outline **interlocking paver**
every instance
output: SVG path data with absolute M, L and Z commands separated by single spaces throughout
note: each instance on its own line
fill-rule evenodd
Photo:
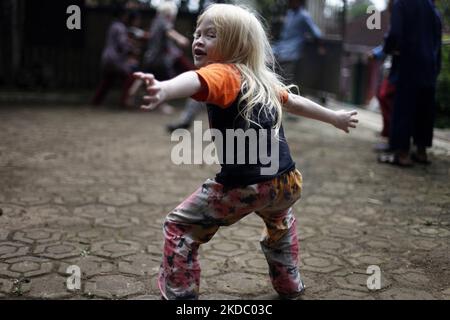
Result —
M 108 193 L 100 195 L 99 199 L 100 203 L 103 203 L 108 205 L 119 206 L 123 206 L 132 204 L 137 202 L 138 201 L 138 197 L 136 195 L 127 193 Z
M 105 241 L 97 242 L 92 245 L 91 250 L 92 254 L 102 257 L 111 258 L 116 258 L 124 256 L 133 254 L 138 252 L 140 248 L 140 244 L 136 242 L 132 241 L 122 240 L 109 240 Z
M 112 299 L 117 298 L 123 298 L 131 295 L 142 294 L 144 291 L 144 283 L 136 280 L 134 278 L 121 275 L 110 275 L 106 276 L 96 276 L 86 283 L 85 293 L 89 293 L 95 296 Z
M 112 206 L 99 205 L 95 204 L 89 204 L 87 205 L 86 205 L 75 208 L 74 213 L 77 216 L 96 219 L 97 218 L 105 218 L 116 212 L 116 208 Z
M 0 259 L 5 259 L 26 255 L 29 251 L 29 247 L 18 242 L 0 242 Z
M 156 277 L 161 259 L 163 237 L 162 226 L 166 215 L 217 171 L 217 166 L 176 166 L 170 160 L 172 144 L 162 125 L 171 119 L 159 113 L 119 112 L 107 109 L 26 107 L 0 108 L 2 122 L 0 164 L 0 298 L 77 299 L 127 299 L 150 300 L 159 299 Z M 350 135 L 339 134 L 332 126 L 322 126 L 311 120 L 301 119 L 296 123 L 285 122 L 286 133 L 294 159 L 304 178 L 302 198 L 294 207 L 298 228 L 301 272 L 307 289 L 304 299 L 450 299 L 450 272 L 448 268 L 450 235 L 449 152 L 434 148 L 430 156 L 433 164 L 426 168 L 418 166 L 406 170 L 378 164 L 371 147 L 376 140 L 372 127 L 362 125 Z M 200 299 L 278 299 L 270 283 L 267 264 L 259 246 L 264 224 L 257 215 L 249 215 L 234 226 L 220 229 L 214 238 L 200 248 L 200 261 L 202 268 Z M 82 288 L 78 291 L 69 291 L 66 286 L 68 266 L 80 266 Z M 373 291 L 368 290 L 366 269 L 370 266 L 380 266 L 382 289 Z M 207 116 L 203 114 L 200 119 L 207 122 Z
M 20 195 L 11 199 L 11 202 L 16 204 L 23 205 L 36 205 L 49 203 L 51 201 L 51 197 L 48 195 L 40 195 L 33 193 L 24 194 L 21 194 Z
M 63 241 L 65 242 L 55 242 L 53 243 L 40 245 L 35 248 L 34 254 L 39 256 L 54 259 L 63 259 L 75 257 L 82 255 L 85 250 L 87 250 L 86 246 L 82 246 L 82 245 L 78 243 Z
M 7 239 L 9 232 L 8 230 L 0 229 L 0 241 L 5 240 Z
M 157 274 L 159 270 L 160 263 L 159 259 L 155 259 L 155 257 L 149 255 L 143 254 L 137 254 L 139 255 L 128 256 L 123 258 L 123 260 L 119 262 L 118 267 L 121 273 L 134 275 L 141 276 L 149 275 L 153 276 Z
M 25 207 L 21 206 L 19 206 L 7 203 L 3 203 L 0 208 L 2 209 L 2 215 L 0 219 L 6 220 L 6 217 L 10 218 L 15 217 L 21 217 L 25 214 L 27 213 Z
M 46 259 L 44 259 L 31 256 L 25 256 L 23 257 L 19 257 L 6 260 L 0 264 L 0 275 L 15 278 L 27 277 L 31 277 L 43 275 L 47 274 L 51 272 L 54 264 Z
M 113 216 L 109 217 L 99 218 L 95 219 L 95 225 L 102 227 L 112 228 L 116 229 L 129 227 L 133 225 L 139 225 L 139 219 L 135 217 L 116 217 Z
M 271 291 L 271 286 L 267 276 L 263 275 L 259 275 L 248 273 L 231 272 L 210 278 L 209 277 L 207 281 L 209 285 L 214 287 L 219 292 L 224 293 L 230 295 L 256 295 Z
M 62 235 L 61 231 L 43 228 L 41 229 L 35 229 L 23 230 L 15 232 L 13 239 L 14 240 L 20 241 L 31 244 L 40 243 L 44 243 L 53 242 L 61 239 Z
M 403 287 L 396 287 L 383 292 L 380 295 L 382 299 L 389 300 L 432 300 L 437 299 L 433 295 L 429 293 L 425 290 L 405 288 Z
M 77 258 L 65 261 L 61 263 L 58 272 L 62 275 L 67 275 L 67 269 L 71 266 L 77 266 L 80 268 L 81 274 L 83 278 L 90 278 L 97 275 L 108 274 L 115 270 L 114 264 L 104 259 L 98 257 L 92 256 L 85 256 L 83 257 Z
M 62 299 L 69 298 L 73 293 L 67 289 L 67 285 L 66 284 L 67 278 L 54 274 L 53 274 L 42 277 L 33 279 L 30 280 L 30 286 L 29 291 L 25 293 L 25 296 L 36 299 Z

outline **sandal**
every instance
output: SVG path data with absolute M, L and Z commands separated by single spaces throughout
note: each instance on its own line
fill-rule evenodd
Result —
M 379 163 L 388 164 L 401 167 L 412 167 L 413 164 L 408 162 L 401 162 L 398 156 L 394 153 L 381 153 L 377 158 L 377 159 Z

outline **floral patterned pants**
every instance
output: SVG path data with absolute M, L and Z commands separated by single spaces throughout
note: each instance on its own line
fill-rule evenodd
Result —
M 291 207 L 301 197 L 302 183 L 302 176 L 298 170 L 293 170 L 270 181 L 238 188 L 227 189 L 221 184 L 209 179 L 195 192 L 170 213 L 166 218 L 163 229 L 165 239 L 163 257 L 158 279 L 158 285 L 162 295 L 166 299 L 197 299 L 199 294 L 200 274 L 200 266 L 198 260 L 198 250 L 200 245 L 209 241 L 218 230 L 220 226 L 228 226 L 233 224 L 249 214 L 254 212 L 264 220 L 265 226 L 264 234 L 261 240 L 261 246 L 269 266 L 269 272 L 273 287 L 282 296 L 295 296 L 303 291 L 303 286 L 298 267 L 298 244 L 296 226 L 296 220 Z

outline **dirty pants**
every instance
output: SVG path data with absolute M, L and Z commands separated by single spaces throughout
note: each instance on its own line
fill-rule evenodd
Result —
M 296 226 L 296 220 L 291 207 L 301 197 L 302 179 L 299 170 L 293 170 L 269 181 L 244 187 L 227 189 L 222 185 L 213 180 L 209 179 L 195 192 L 170 213 L 166 218 L 163 229 L 165 239 L 163 257 L 158 279 L 158 285 L 162 295 L 166 299 L 198 299 L 200 279 L 200 266 L 198 260 L 198 250 L 200 245 L 209 241 L 218 230 L 220 226 L 228 226 L 233 224 L 249 214 L 254 212 L 264 220 L 265 225 L 264 234 L 260 243 L 269 267 L 269 273 L 274 289 L 282 296 L 288 297 L 297 295 L 303 291 L 303 286 L 298 267 L 298 244 Z

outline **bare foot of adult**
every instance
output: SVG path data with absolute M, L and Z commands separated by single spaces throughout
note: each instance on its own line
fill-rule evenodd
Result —
M 413 164 L 408 154 L 394 153 L 381 153 L 377 158 L 380 163 L 393 165 L 401 167 L 411 167 Z
M 426 153 L 422 153 L 416 152 L 418 153 L 412 153 L 411 158 L 414 162 L 425 165 L 430 165 L 431 163 L 432 162 L 428 160 L 428 157 Z

